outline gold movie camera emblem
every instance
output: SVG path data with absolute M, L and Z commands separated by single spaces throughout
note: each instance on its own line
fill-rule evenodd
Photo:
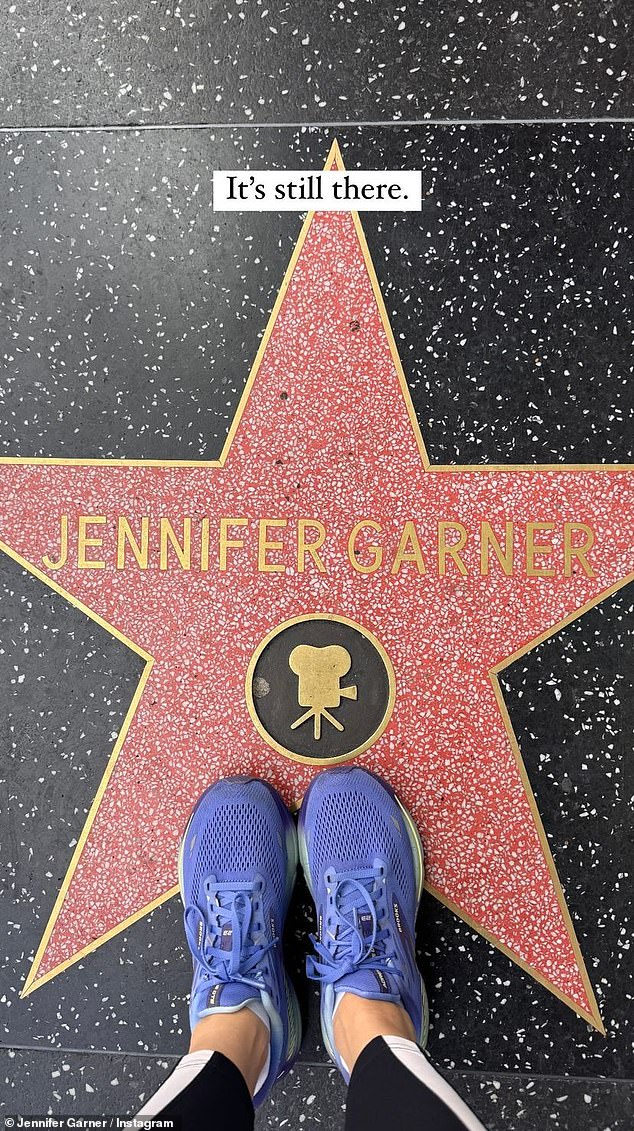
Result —
M 291 724 L 291 729 L 296 729 L 312 717 L 314 722 L 314 738 L 317 742 L 321 737 L 321 718 L 325 718 L 337 731 L 343 731 L 345 726 L 331 714 L 329 709 L 339 708 L 342 699 L 357 700 L 357 684 L 342 688 L 339 681 L 352 667 L 352 659 L 347 649 L 339 645 L 316 647 L 309 645 L 298 645 L 292 651 L 288 660 L 291 670 L 299 676 L 298 699 L 299 706 L 310 708 Z
M 268 633 L 255 650 L 248 666 L 245 689 L 247 707 L 255 728 L 266 743 L 278 752 L 297 761 L 320 764 L 346 761 L 362 753 L 379 739 L 389 722 L 395 699 L 395 678 L 391 662 L 379 640 L 364 626 L 340 615 L 311 613 L 285 621 Z

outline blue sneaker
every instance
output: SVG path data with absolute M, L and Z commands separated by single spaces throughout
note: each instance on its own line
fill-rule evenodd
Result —
M 192 1030 L 200 1019 L 215 1013 L 234 1012 L 248 1005 L 270 1028 L 270 1060 L 253 1096 L 256 1106 L 264 1100 L 277 1078 L 291 1067 L 301 1044 L 301 1022 L 297 998 L 283 965 L 282 932 L 297 869 L 297 839 L 293 820 L 276 791 L 262 781 L 244 776 L 223 778 L 204 793 L 193 810 L 182 841 L 179 856 L 179 881 L 184 908 L 185 933 L 193 958 L 193 980 L 190 1002 L 190 1022 Z
M 299 821 L 300 860 L 317 910 L 318 934 L 311 937 L 316 953 L 307 960 L 307 976 L 321 983 L 321 1029 L 326 1048 L 348 1083 L 348 1068 L 335 1051 L 332 1020 L 339 995 L 348 991 L 364 998 L 397 1003 L 404 1007 L 412 1021 L 419 1044 L 426 1043 L 429 1013 L 424 985 L 415 960 L 415 921 L 424 879 L 423 848 L 415 824 L 392 790 L 376 776 L 359 767 L 342 767 L 320 773 L 311 784 L 303 800 Z

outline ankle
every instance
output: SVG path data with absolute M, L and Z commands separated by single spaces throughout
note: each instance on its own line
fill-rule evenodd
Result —
M 270 1033 L 263 1021 L 250 1009 L 245 1006 L 233 1013 L 215 1013 L 201 1019 L 193 1029 L 190 1042 L 189 1052 L 212 1050 L 226 1056 L 241 1072 L 252 1096 L 267 1059 L 270 1041 Z
M 366 999 L 346 991 L 342 996 L 334 1015 L 333 1032 L 337 1051 L 351 1073 L 357 1058 L 367 1045 L 378 1036 L 399 1036 L 416 1043 L 416 1036 L 411 1019 L 402 1006 L 396 1003 Z

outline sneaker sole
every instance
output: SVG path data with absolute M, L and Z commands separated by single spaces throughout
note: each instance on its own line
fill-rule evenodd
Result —
M 420 904 L 424 886 L 424 852 L 421 838 L 417 827 L 411 815 L 390 786 L 375 774 L 367 770 L 365 772 L 376 778 L 392 797 L 401 811 L 414 859 L 417 896 L 417 911 Z M 315 891 L 310 872 L 307 847 L 302 816 L 303 808 L 312 787 L 312 782 L 303 798 L 298 825 L 299 859 L 311 896 L 315 902 Z M 422 976 L 419 975 L 421 986 L 422 1014 L 421 1027 L 417 1043 L 424 1049 L 427 1043 L 429 1027 L 429 1009 L 426 989 Z M 339 1062 L 323 1025 L 321 1025 L 322 1038 L 328 1054 L 335 1064 Z

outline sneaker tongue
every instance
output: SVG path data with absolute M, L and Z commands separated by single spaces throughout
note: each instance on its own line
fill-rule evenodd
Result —
M 400 995 L 394 978 L 389 972 L 383 969 L 374 969 L 362 966 L 352 973 L 343 977 L 335 983 L 336 993 L 351 992 L 365 998 L 400 1001 Z M 355 914 L 356 925 L 364 940 L 371 938 L 375 928 L 375 919 L 369 910 L 358 909 Z
M 230 982 L 226 983 L 206 983 L 199 992 L 199 999 L 197 1011 L 198 1016 L 206 1016 L 214 1012 L 230 1011 L 253 1000 L 259 1000 L 259 996 L 254 987 L 238 982 Z

